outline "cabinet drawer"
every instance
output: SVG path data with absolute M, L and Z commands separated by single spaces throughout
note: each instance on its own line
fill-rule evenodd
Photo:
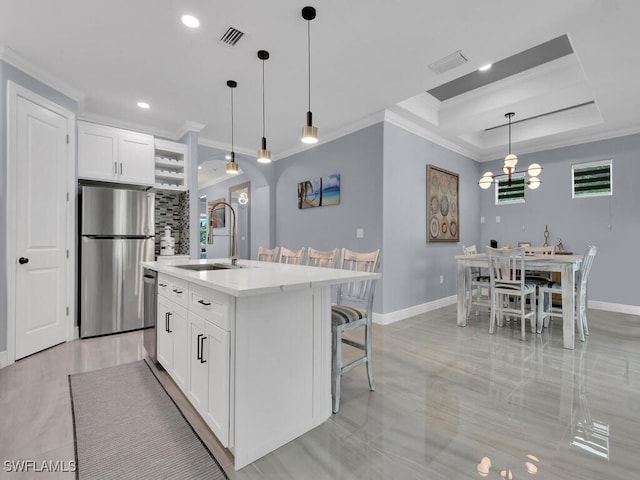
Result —
M 222 329 L 228 331 L 230 330 L 230 317 L 233 312 L 234 303 L 228 295 L 194 284 L 190 284 L 188 309 L 202 317 Z
M 181 279 L 163 274 L 158 274 L 158 294 L 163 296 L 183 307 L 187 308 L 188 302 L 188 283 Z

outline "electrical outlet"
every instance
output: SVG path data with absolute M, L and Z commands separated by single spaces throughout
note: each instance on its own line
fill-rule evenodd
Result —
M 357 228 L 356 231 L 356 238 L 360 238 L 358 239 L 364 238 L 364 229 L 362 228 Z
M 440 275 L 440 284 L 443 284 L 444 282 L 444 276 L 442 275 Z
M 482 216 L 480 218 L 480 223 L 483 224 L 485 223 L 485 218 L 486 217 Z
M 500 223 L 501 222 L 501 218 L 500 216 L 496 216 L 496 223 Z

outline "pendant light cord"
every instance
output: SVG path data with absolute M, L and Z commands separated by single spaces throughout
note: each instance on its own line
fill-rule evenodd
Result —
M 310 20 L 307 21 L 308 29 L 308 106 L 309 104 L 308 110 L 311 111 L 310 105 L 311 93 L 311 75 L 310 42 Z
M 508 126 L 509 134 L 509 154 L 511 154 L 511 114 L 509 117 L 509 124 L 508 122 L 509 128 Z
M 231 88 L 231 140 L 231 150 L 233 153 L 234 147 L 234 111 L 233 92 L 233 88 Z
M 262 137 L 265 138 L 265 83 L 265 62 L 263 58 L 262 63 L 262 128 Z

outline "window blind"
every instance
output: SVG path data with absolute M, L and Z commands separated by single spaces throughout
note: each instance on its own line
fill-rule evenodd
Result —
M 608 195 L 612 195 L 612 189 L 611 160 L 572 165 L 573 187 L 573 198 L 580 197 Z
M 510 183 L 508 178 L 499 178 L 496 186 L 496 204 L 515 203 L 524 203 L 525 199 L 526 181 L 524 176 L 520 176 L 516 177 L 512 177 Z

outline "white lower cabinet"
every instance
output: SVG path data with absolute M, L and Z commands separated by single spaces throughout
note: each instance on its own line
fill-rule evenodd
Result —
M 230 421 L 229 417 L 230 401 L 230 332 L 223 330 L 210 322 L 204 321 L 206 344 L 204 350 L 208 368 L 207 398 L 205 420 L 225 448 L 229 446 Z
M 223 445 L 230 447 L 230 383 L 232 367 L 231 360 L 231 333 L 229 327 L 232 323 L 231 316 L 235 312 L 233 300 L 227 295 L 169 276 L 160 274 L 158 280 L 157 358 L 174 380 Z
M 157 325 L 157 354 L 158 360 L 170 374 L 178 386 L 183 389 L 186 387 L 188 375 L 188 356 L 184 346 L 187 341 L 187 310 L 162 296 L 158 296 Z
M 229 440 L 229 388 L 230 368 L 229 361 L 230 351 L 229 332 L 220 328 L 196 314 L 189 312 L 190 348 L 190 372 L 188 398 L 224 446 L 228 448 Z

